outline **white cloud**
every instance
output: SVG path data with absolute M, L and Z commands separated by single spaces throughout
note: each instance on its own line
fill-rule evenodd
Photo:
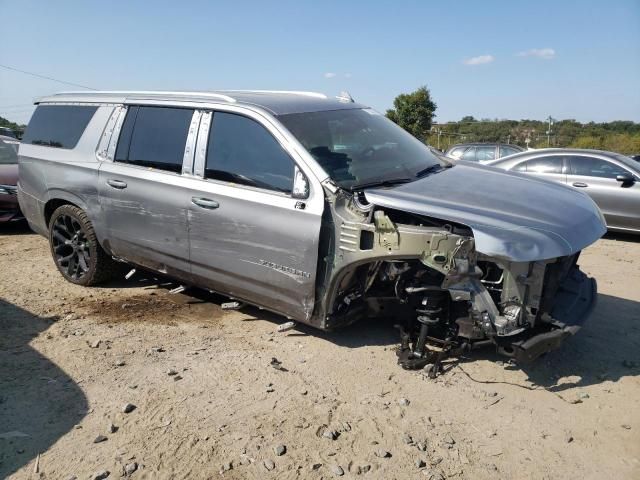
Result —
M 324 78 L 330 79 L 328 78 L 334 78 L 336 75 L 336 73 L 331 72 L 328 72 L 324 73 Z
M 519 52 L 516 56 L 527 57 L 531 56 L 543 59 L 551 59 L 555 58 L 556 53 L 554 49 L 550 48 L 544 48 L 540 49 L 532 49 L 525 51 Z
M 493 62 L 496 58 L 492 55 L 487 55 L 489 54 L 485 55 L 482 55 L 466 59 L 462 62 L 466 65 L 476 65 L 487 64 Z

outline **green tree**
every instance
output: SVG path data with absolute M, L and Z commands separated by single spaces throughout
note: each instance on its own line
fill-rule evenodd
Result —
M 386 116 L 393 121 L 420 140 L 424 140 L 431 127 L 437 105 L 431 98 L 430 93 L 426 86 L 424 86 L 411 93 L 398 95 L 394 101 L 394 108 L 386 111 Z

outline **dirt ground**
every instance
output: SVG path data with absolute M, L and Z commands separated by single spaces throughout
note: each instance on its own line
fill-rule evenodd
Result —
M 169 295 L 170 286 L 139 275 L 99 288 L 86 289 L 65 282 L 55 269 L 45 240 L 22 227 L 0 226 L 0 477 L 62 479 L 121 478 L 127 465 L 132 478 L 257 479 L 321 478 L 430 479 L 639 479 L 640 474 L 640 237 L 610 236 L 585 250 L 581 259 L 582 268 L 599 280 L 599 304 L 586 326 L 559 350 L 524 368 L 513 366 L 488 350 L 451 364 L 447 373 L 435 380 L 398 368 L 394 350 L 398 338 L 391 321 L 363 322 L 329 335 L 302 326 L 282 334 L 275 330 L 284 319 L 253 308 L 227 312 L 218 306 L 225 299 L 196 293 Z M 282 371 L 270 365 L 275 356 L 281 363 Z M 130 413 L 122 412 L 127 402 L 136 406 Z

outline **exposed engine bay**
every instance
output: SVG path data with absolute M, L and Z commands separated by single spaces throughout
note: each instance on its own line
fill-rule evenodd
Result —
M 594 305 L 596 284 L 577 268 L 579 252 L 569 256 L 526 262 L 514 262 L 507 259 L 488 257 L 477 251 L 472 230 L 466 226 L 369 204 L 363 192 L 352 194 L 337 189 L 324 222 L 321 238 L 329 240 L 321 247 L 318 283 L 326 289 L 318 294 L 324 313 L 319 319 L 321 328 L 331 329 L 357 321 L 365 322 L 373 317 L 394 317 L 400 334 L 398 362 L 405 369 L 427 368 L 432 378 L 440 372 L 442 360 L 482 346 L 492 345 L 502 354 L 522 363 L 529 362 L 546 352 L 557 348 L 564 338 L 575 333 Z

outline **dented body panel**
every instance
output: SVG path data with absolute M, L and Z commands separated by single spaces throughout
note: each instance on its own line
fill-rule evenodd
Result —
M 19 203 L 33 229 L 46 236 L 49 217 L 56 207 L 70 202 L 87 212 L 103 250 L 117 259 L 247 302 L 328 331 L 357 321 L 367 322 L 378 316 L 394 316 L 401 331 L 400 364 L 413 369 L 480 345 L 493 344 L 500 352 L 521 361 L 531 361 L 577 331 L 595 303 L 596 283 L 578 270 L 579 252 L 606 232 L 602 216 L 590 197 L 562 186 L 465 163 L 439 165 L 428 148 L 408 139 L 407 154 L 418 167 L 423 146 L 428 162 L 417 173 L 384 159 L 388 151 L 400 152 L 404 134 L 392 131 L 388 140 L 369 146 L 348 140 L 362 133 L 358 122 L 372 122 L 367 134 L 387 127 L 380 115 L 354 103 L 330 100 L 314 94 L 287 92 L 185 94 L 94 92 L 50 97 L 43 101 L 49 105 L 86 102 L 98 107 L 76 147 L 69 150 L 29 144 L 20 145 Z M 290 157 L 295 168 L 292 193 L 206 178 L 204 174 L 209 129 L 217 111 L 248 117 L 265 129 Z M 180 171 L 168 171 L 115 161 L 115 150 L 128 109 L 148 105 L 193 109 Z M 333 123 L 348 127 L 333 150 L 324 145 L 316 128 L 306 129 L 311 138 L 300 139 L 279 115 L 290 115 L 288 123 L 310 111 L 309 122 L 318 122 L 342 109 L 349 112 Z M 364 182 L 358 187 L 358 175 L 367 175 L 365 161 L 409 178 L 391 178 L 396 184 Z M 335 171 L 342 175 L 342 187 L 334 181 Z

